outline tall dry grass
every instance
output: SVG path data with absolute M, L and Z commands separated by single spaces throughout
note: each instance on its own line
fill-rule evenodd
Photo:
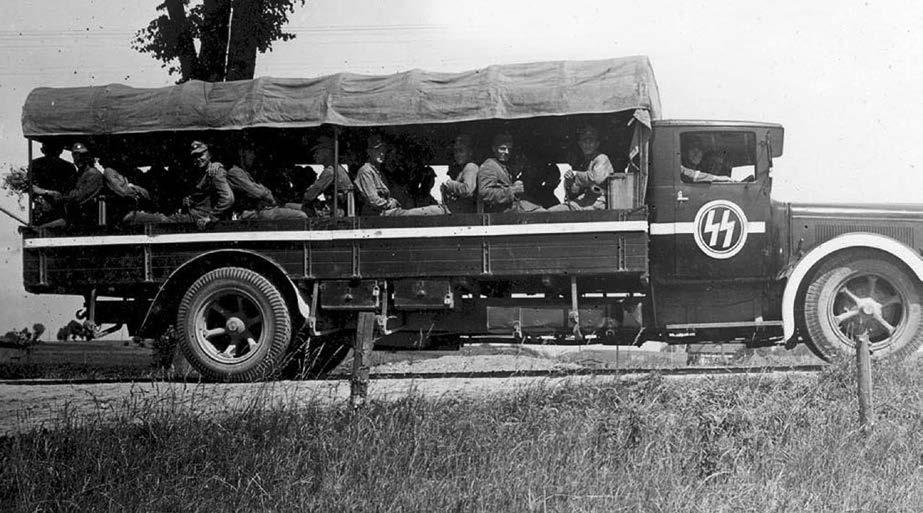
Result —
M 251 405 L 229 416 L 193 415 L 166 407 L 152 410 L 131 409 L 117 422 L 63 416 L 56 429 L 0 439 L 0 511 L 92 510 L 97 511 L 664 511 L 920 511 L 923 500 L 923 365 L 916 365 L 876 369 L 875 397 L 879 421 L 869 436 L 858 430 L 854 378 L 848 364 L 832 368 L 816 378 L 647 379 L 637 383 L 527 388 L 515 394 L 484 399 L 425 399 L 412 395 L 392 403 L 372 403 L 362 412 L 333 408 Z

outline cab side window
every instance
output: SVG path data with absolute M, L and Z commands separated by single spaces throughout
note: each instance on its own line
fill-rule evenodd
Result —
M 755 164 L 756 146 L 756 137 L 754 132 L 736 131 L 698 131 L 682 133 L 680 138 L 681 154 L 680 176 L 683 182 L 692 183 L 731 183 L 748 182 L 755 179 L 756 168 Z

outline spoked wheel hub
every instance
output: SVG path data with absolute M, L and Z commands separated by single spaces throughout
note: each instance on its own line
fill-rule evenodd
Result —
M 891 284 L 886 278 L 873 274 L 859 274 L 848 277 L 840 282 L 829 314 L 831 324 L 837 327 L 840 336 L 845 340 L 855 342 L 859 336 L 868 335 L 873 350 L 889 343 L 892 336 L 903 328 L 907 315 L 906 306 L 907 298 L 902 297 L 900 289 Z
M 222 363 L 235 363 L 245 360 L 251 356 L 258 345 L 265 342 L 264 335 L 266 331 L 263 320 L 263 313 L 255 298 L 243 291 L 234 290 L 230 291 L 222 290 L 215 293 L 202 303 L 195 315 L 196 323 L 196 342 L 207 356 Z
M 252 270 L 238 267 L 221 267 L 204 274 L 191 285 L 184 295 L 177 310 L 178 342 L 187 360 L 207 379 L 234 381 L 251 381 L 274 376 L 279 369 L 279 364 L 291 341 L 291 319 L 287 303 L 273 282 Z

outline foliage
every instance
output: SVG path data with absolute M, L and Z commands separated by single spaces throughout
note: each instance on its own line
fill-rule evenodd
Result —
M 430 400 L 413 393 L 392 402 L 371 402 L 365 410 L 319 406 L 323 397 L 306 398 L 281 384 L 262 384 L 250 388 L 252 400 L 241 400 L 238 386 L 223 399 L 208 395 L 215 387 L 201 387 L 196 397 L 177 395 L 189 385 L 131 394 L 124 404 L 101 403 L 99 416 L 62 412 L 59 422 L 42 430 L 0 439 L 0 509 L 7 511 L 86 509 L 162 511 L 741 511 L 918 511 L 923 498 L 920 450 L 923 437 L 923 366 L 876 369 L 876 399 L 880 421 L 869 435 L 856 428 L 854 374 L 847 365 L 816 376 L 773 379 L 762 377 L 670 381 L 656 377 L 632 383 L 598 381 L 524 388 L 515 393 L 470 399 L 446 394 Z
M 264 53 L 271 50 L 273 41 L 289 41 L 296 35 L 281 30 L 297 5 L 304 6 L 305 0 L 205 0 L 191 7 L 189 0 L 164 0 L 156 9 L 162 13 L 136 34 L 131 46 L 137 51 L 150 54 L 162 63 L 169 73 L 179 75 L 179 83 L 191 80 L 219 81 L 249 79 L 253 78 L 257 53 Z
M 73 341 L 80 339 L 85 340 L 93 340 L 95 337 L 95 333 L 92 327 L 88 324 L 79 322 L 75 320 L 71 320 L 70 322 L 58 330 L 56 337 L 58 341 L 66 341 L 68 338 Z
M 34 325 L 32 330 L 26 327 L 18 331 L 12 330 L 5 333 L 2 338 L 3 342 L 7 343 L 19 348 L 27 349 L 38 343 L 41 336 L 44 333 L 45 329 L 44 325 L 38 323 Z
M 28 178 L 28 169 L 23 166 L 16 167 L 10 166 L 8 173 L 3 175 L 1 188 L 7 191 L 7 196 L 16 197 L 18 203 L 20 208 L 24 209 L 23 199 L 29 194 L 30 190 Z
M 158 374 L 146 366 L 122 365 L 115 365 L 101 366 L 79 362 L 57 363 L 22 363 L 18 362 L 4 363 L 0 362 L 0 379 L 7 380 L 16 379 L 20 380 L 29 379 L 86 381 L 101 380 L 137 381 L 145 382 L 160 378 Z
M 158 369 L 169 369 L 173 363 L 176 352 L 177 344 L 177 338 L 175 328 L 171 325 L 162 335 L 154 339 L 152 344 L 153 352 L 153 366 Z

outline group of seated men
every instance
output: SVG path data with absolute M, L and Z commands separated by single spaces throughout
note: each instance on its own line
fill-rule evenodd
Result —
M 429 194 L 435 183 L 435 172 L 421 159 L 412 158 L 419 151 L 407 147 L 403 156 L 379 134 L 372 134 L 366 141 L 366 158 L 353 179 L 342 164 L 335 171 L 333 139 L 321 135 L 311 149 L 313 160 L 324 169 L 299 198 L 270 188 L 254 178 L 256 152 L 250 144 L 241 147 L 237 164 L 228 167 L 214 160 L 209 145 L 196 139 L 189 146 L 195 180 L 182 187 L 180 179 L 171 185 L 176 188 L 185 187 L 179 204 L 172 208 L 153 200 L 149 185 L 140 184 L 130 165 L 117 157 L 97 159 L 81 141 L 71 146 L 73 165 L 60 158 L 61 148 L 47 143 L 41 148 L 45 156 L 32 162 L 33 222 L 45 226 L 99 224 L 99 200 L 104 197 L 112 206 L 111 218 L 124 223 L 153 223 L 188 222 L 203 226 L 222 219 L 300 219 L 316 215 L 346 215 L 348 196 L 357 193 L 360 213 L 392 216 L 511 211 L 522 212 L 606 209 L 606 182 L 614 170 L 607 156 L 599 151 L 599 135 L 594 127 L 586 126 L 578 130 L 577 144 L 582 158 L 564 173 L 565 197 L 563 204 L 553 194 L 562 177 L 555 164 L 533 167 L 518 165 L 512 137 L 505 132 L 493 136 L 491 156 L 478 165 L 471 136 L 462 133 L 453 142 L 453 162 L 448 171 L 448 180 L 440 185 L 443 201 L 441 205 Z M 388 168 L 388 159 L 401 160 L 400 173 Z M 338 197 L 336 212 L 332 212 L 334 194 Z M 260 176 L 268 181 L 271 172 Z
M 507 133 L 498 133 L 492 139 L 491 156 L 479 164 L 475 161 L 472 140 L 468 134 L 457 135 L 453 147 L 453 161 L 448 170 L 448 179 L 440 185 L 443 204 L 411 208 L 406 208 L 391 195 L 381 172 L 387 154 L 385 142 L 377 135 L 370 136 L 367 146 L 368 161 L 359 169 L 356 179 L 356 186 L 365 204 L 380 215 L 432 215 L 456 213 L 489 212 L 521 212 L 595 210 L 607 208 L 607 182 L 614 171 L 608 156 L 599 151 L 600 140 L 597 130 L 591 126 L 584 126 L 578 130 L 577 144 L 580 150 L 580 157 L 564 175 L 565 202 L 559 202 L 553 191 L 560 183 L 561 175 L 556 164 L 550 163 L 533 167 L 517 162 L 513 137 Z

